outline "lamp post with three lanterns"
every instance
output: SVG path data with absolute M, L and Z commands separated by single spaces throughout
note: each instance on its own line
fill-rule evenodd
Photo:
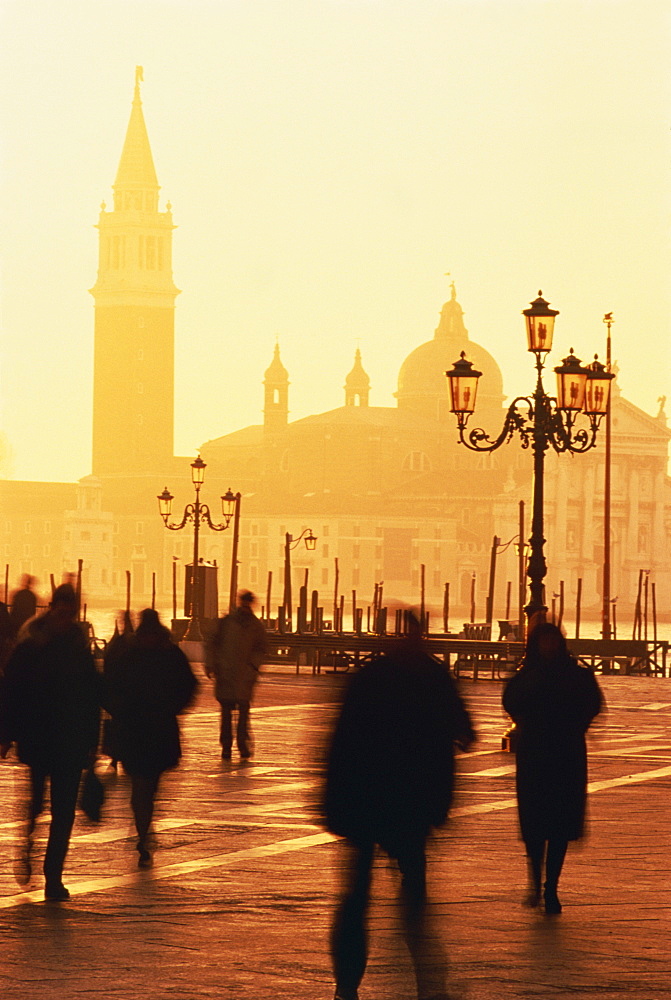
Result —
M 158 497 L 159 511 L 166 528 L 175 531 L 183 529 L 189 521 L 193 521 L 194 529 L 194 542 L 191 584 L 190 619 L 184 639 L 194 641 L 202 641 L 200 625 L 201 610 L 200 605 L 200 592 L 198 575 L 199 559 L 199 536 L 201 523 L 205 523 L 211 530 L 219 532 L 229 528 L 231 520 L 234 519 L 234 531 L 231 578 L 232 602 L 236 601 L 234 591 L 237 566 L 237 545 L 239 533 L 240 502 L 241 493 L 233 494 L 230 488 L 221 498 L 223 523 L 217 524 L 213 522 L 208 505 L 200 502 L 200 490 L 203 484 L 206 465 L 199 455 L 191 465 L 192 473 L 192 481 L 195 488 L 195 502 L 185 505 L 183 516 L 179 523 L 169 523 L 174 496 L 166 488 Z
M 475 452 L 492 452 L 518 434 L 523 448 L 532 448 L 534 460 L 532 526 L 527 574 L 529 578 L 530 599 L 524 610 L 529 621 L 536 612 L 547 610 L 543 600 L 543 582 L 547 572 L 544 550 L 544 471 L 545 453 L 550 445 L 557 452 L 583 453 L 594 447 L 600 422 L 608 410 L 610 383 L 614 376 L 596 359 L 585 368 L 572 351 L 554 370 L 557 376 L 557 397 L 551 397 L 545 391 L 542 379 L 545 358 L 552 347 L 555 318 L 558 314 L 539 293 L 538 298 L 523 312 L 526 322 L 528 349 L 534 355 L 537 375 L 535 390 L 531 396 L 519 396 L 509 405 L 501 432 L 494 440 L 481 428 L 467 429 L 467 423 L 475 408 L 478 380 L 483 373 L 475 370 L 462 351 L 460 358 L 446 374 L 450 388 L 451 410 L 456 415 L 460 442 Z M 589 419 L 588 427 L 576 427 L 576 418 L 581 412 Z

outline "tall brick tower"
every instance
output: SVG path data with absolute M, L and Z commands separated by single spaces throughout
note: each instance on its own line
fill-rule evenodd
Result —
M 92 472 L 98 476 L 127 476 L 162 470 L 169 466 L 173 456 L 174 394 L 174 303 L 179 292 L 172 279 L 172 218 L 170 202 L 163 213 L 158 208 L 159 188 L 139 95 L 143 69 L 137 66 L 131 114 L 115 181 L 113 211 L 107 211 L 103 201 L 97 227 L 99 231 L 99 264 L 96 285 L 90 290 L 95 300 L 95 322 Z

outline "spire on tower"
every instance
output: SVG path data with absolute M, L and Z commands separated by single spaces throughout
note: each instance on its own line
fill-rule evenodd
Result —
M 143 113 L 140 92 L 140 83 L 143 79 L 142 67 L 137 66 L 135 73 L 135 86 L 130 118 L 114 184 L 115 200 L 115 210 L 134 209 L 156 211 L 159 187 Z

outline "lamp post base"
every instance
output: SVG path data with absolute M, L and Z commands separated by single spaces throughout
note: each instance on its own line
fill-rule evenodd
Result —
M 185 641 L 203 642 L 203 637 L 200 626 L 199 618 L 195 616 L 190 620 L 186 631 L 183 638 Z

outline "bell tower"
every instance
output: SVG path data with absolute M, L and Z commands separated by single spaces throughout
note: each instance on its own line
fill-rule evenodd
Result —
M 264 432 L 277 432 L 286 429 L 288 422 L 288 394 L 289 382 L 288 373 L 281 361 L 280 356 L 279 344 L 275 345 L 273 360 L 264 375 Z
M 97 281 L 91 290 L 95 303 L 93 422 L 93 474 L 98 476 L 133 475 L 164 469 L 173 456 L 174 392 L 174 303 L 179 292 L 172 278 L 172 215 L 169 201 L 164 212 L 159 211 L 159 188 L 139 95 L 143 67 L 137 67 L 131 113 L 113 189 L 113 207 L 110 212 L 103 201 L 97 226 L 99 233 L 99 259 Z

